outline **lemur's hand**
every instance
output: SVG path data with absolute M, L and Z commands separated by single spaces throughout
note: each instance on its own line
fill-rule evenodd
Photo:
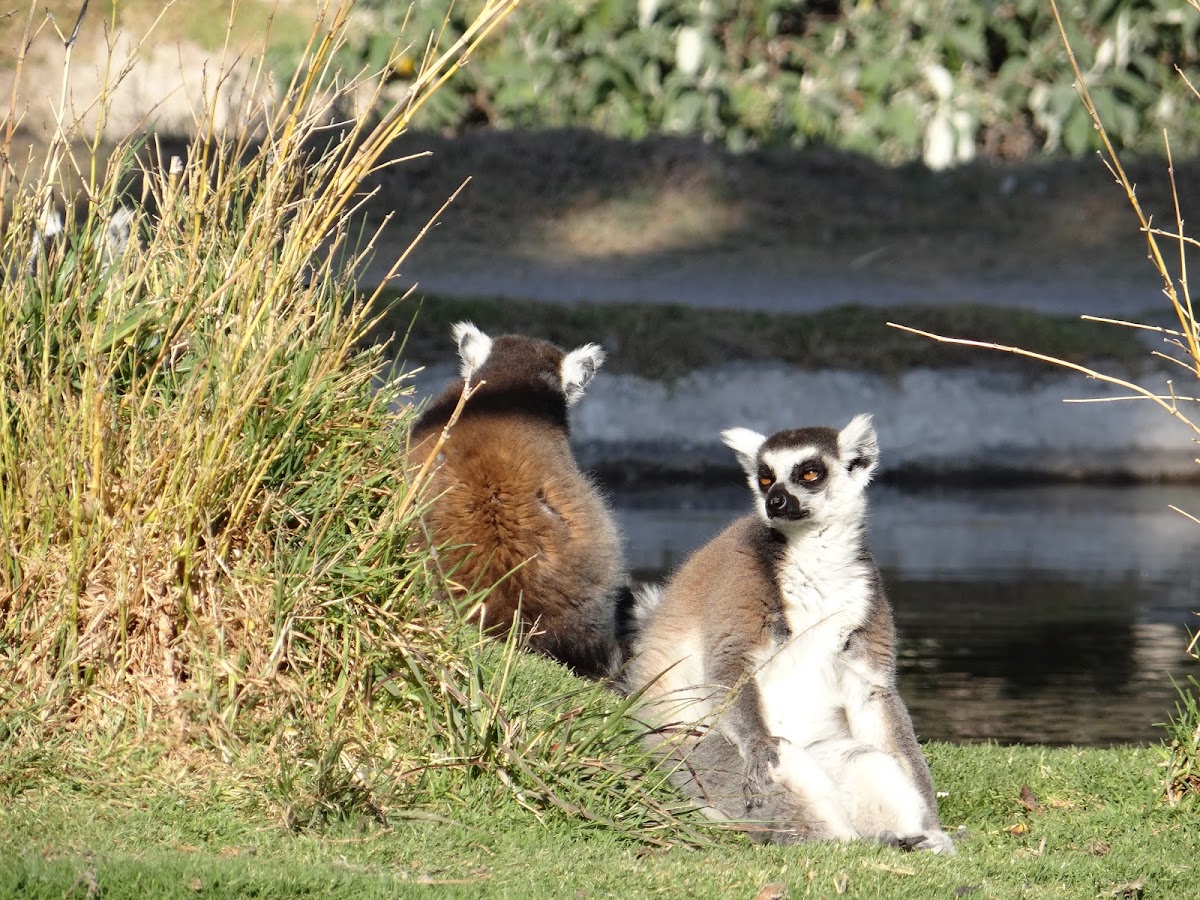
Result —
M 766 787 L 774 781 L 772 772 L 779 763 L 779 737 L 766 735 L 761 739 L 755 740 L 745 748 L 744 793 L 747 811 L 763 806 Z

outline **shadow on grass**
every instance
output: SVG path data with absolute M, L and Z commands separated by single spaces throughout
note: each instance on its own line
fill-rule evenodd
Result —
M 530 132 L 481 129 L 450 138 L 424 133 L 407 133 L 393 147 L 396 156 L 429 151 L 431 155 L 396 166 L 377 179 L 378 193 L 369 207 L 375 215 L 392 214 L 398 234 L 414 235 L 467 177 L 473 180 L 416 257 L 447 263 L 469 253 L 578 260 L 615 264 L 633 259 L 667 265 L 688 254 L 731 253 L 753 263 L 780 264 L 789 272 L 879 271 L 901 278 L 956 277 L 1028 281 L 1032 273 L 1145 271 L 1144 252 L 1124 199 L 1097 160 L 983 161 L 938 173 L 916 163 L 892 168 L 853 153 L 826 148 L 775 148 L 735 154 L 692 138 L 657 136 L 635 143 L 580 130 Z M 1173 220 L 1169 182 L 1161 159 L 1131 164 L 1143 204 L 1161 221 Z M 1184 210 L 1200 199 L 1200 163 L 1175 161 L 1175 176 Z

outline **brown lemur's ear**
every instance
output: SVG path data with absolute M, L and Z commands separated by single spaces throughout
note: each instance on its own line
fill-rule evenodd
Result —
M 859 414 L 839 433 L 838 442 L 840 460 L 849 474 L 856 480 L 865 485 L 871 478 L 878 464 L 879 450 L 877 437 L 870 414 Z
M 581 398 L 585 388 L 605 361 L 606 355 L 601 347 L 593 343 L 589 343 L 567 353 L 562 360 L 560 371 L 563 392 L 569 405 L 573 404 Z
M 466 382 L 485 363 L 492 349 L 492 340 L 471 322 L 465 321 L 452 325 L 451 334 L 458 348 L 460 360 L 460 375 Z

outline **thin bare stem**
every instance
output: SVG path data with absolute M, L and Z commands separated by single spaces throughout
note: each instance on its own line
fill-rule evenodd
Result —
M 470 178 L 466 179 L 426 222 L 413 240 L 393 263 L 368 298 L 368 303 L 375 303 L 383 289 L 398 273 L 413 251 L 438 221 L 442 215 L 458 197 L 469 182 Z
M 1098 371 L 1089 367 L 1025 349 L 988 342 L 948 337 L 891 322 L 887 322 L 888 326 L 942 343 L 999 351 L 1040 361 L 1078 372 L 1092 378 L 1121 387 L 1157 404 L 1174 417 L 1189 427 L 1196 434 L 1200 435 L 1200 425 L 1194 423 L 1168 402 L 1139 385 Z
M 1188 240 L 1184 235 L 1182 215 L 1175 176 L 1172 154 L 1168 134 L 1164 128 L 1163 136 L 1165 149 L 1167 156 L 1169 181 L 1171 188 L 1172 199 L 1176 220 L 1176 232 L 1179 254 L 1179 286 L 1182 293 L 1182 300 L 1186 313 L 1185 326 L 1192 350 L 1196 348 L 1196 321 L 1189 290 L 1187 274 L 1187 251 Z M 1200 367 L 1199 359 L 1196 366 Z M 1200 375 L 1200 368 L 1196 370 Z
M 1200 518 L 1198 518 L 1194 515 L 1174 505 L 1169 505 L 1169 509 L 1189 519 L 1196 524 L 1200 525 Z
M 1180 396 L 1170 394 L 1168 395 L 1144 395 L 1086 398 L 1064 398 L 1063 402 L 1076 404 L 1095 403 L 1107 403 L 1132 400 L 1143 400 L 1152 399 L 1166 401 L 1200 402 L 1200 398 Z
M 399 516 L 406 514 L 420 492 L 435 464 L 437 457 L 449 439 L 452 428 L 456 424 L 470 397 L 487 382 L 480 381 L 474 384 L 465 383 L 456 405 L 447 422 L 416 473 L 409 479 L 410 489 L 406 494 L 398 511 Z
M 1182 336 L 1180 332 L 1160 326 L 1150 325 L 1131 321 L 1099 316 L 1095 316 L 1088 314 L 1081 315 L 1081 320 L 1105 324 L 1111 324 L 1136 329 L 1145 330 L 1177 336 Z

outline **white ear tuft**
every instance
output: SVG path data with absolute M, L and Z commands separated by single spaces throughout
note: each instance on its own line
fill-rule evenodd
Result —
M 471 375 L 481 367 L 487 359 L 492 349 L 492 340 L 471 322 L 465 321 L 452 325 L 451 334 L 458 348 L 460 359 L 460 376 L 465 380 L 470 380 Z
M 593 343 L 589 343 L 567 353 L 563 358 L 560 369 L 563 390 L 568 405 L 572 405 L 579 400 L 588 384 L 605 361 L 606 355 L 601 347 Z
M 766 439 L 764 435 L 747 428 L 738 427 L 729 429 L 722 432 L 722 441 L 733 450 L 740 464 L 749 477 L 753 480 L 757 474 L 757 461 L 758 451 Z
M 38 232 L 43 239 L 48 239 L 56 237 L 64 231 L 64 220 L 62 212 L 48 202 L 43 212 L 41 223 L 38 228 Z
M 840 458 L 849 472 L 855 477 L 864 481 L 869 480 L 877 465 L 879 456 L 878 439 L 869 414 L 859 414 L 839 433 L 838 442 Z

